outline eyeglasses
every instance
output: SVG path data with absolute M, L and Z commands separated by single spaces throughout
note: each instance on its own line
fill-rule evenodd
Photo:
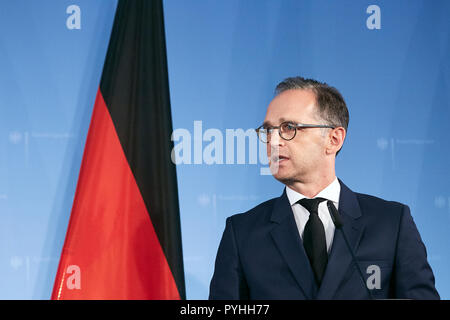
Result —
M 270 138 L 274 130 L 274 129 L 278 129 L 279 136 L 283 139 L 288 141 L 293 139 L 296 135 L 297 129 L 310 128 L 329 128 L 333 129 L 337 127 L 330 125 L 303 124 L 299 123 L 288 122 L 284 122 L 277 126 L 265 127 L 262 125 L 256 129 L 255 129 L 260 140 L 264 143 L 270 142 Z

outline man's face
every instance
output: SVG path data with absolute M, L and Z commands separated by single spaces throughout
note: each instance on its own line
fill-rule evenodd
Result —
M 276 129 L 272 133 L 270 142 L 267 145 L 267 152 L 272 173 L 276 179 L 285 184 L 289 184 L 297 181 L 306 182 L 311 178 L 315 177 L 317 172 L 321 170 L 326 157 L 325 148 L 326 137 L 322 133 L 322 129 L 318 128 L 307 128 L 305 129 L 297 129 L 297 135 L 291 140 L 287 141 L 281 138 Z M 264 122 L 265 126 L 279 126 L 282 122 L 289 121 L 294 123 L 313 124 L 319 124 L 321 123 L 317 115 L 317 110 L 315 94 L 309 90 L 302 90 L 298 89 L 284 91 L 273 99 L 269 105 Z

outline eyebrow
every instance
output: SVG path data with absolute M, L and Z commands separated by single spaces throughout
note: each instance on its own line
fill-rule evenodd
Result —
M 284 122 L 300 123 L 302 123 L 297 121 L 286 119 L 282 117 L 282 118 L 279 119 L 279 122 L 280 124 Z M 271 122 L 269 121 L 264 121 L 263 124 L 263 126 L 271 126 Z

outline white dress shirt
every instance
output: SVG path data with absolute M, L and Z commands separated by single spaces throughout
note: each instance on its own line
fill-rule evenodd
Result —
M 303 234 L 305 226 L 309 218 L 309 211 L 301 205 L 297 203 L 300 200 L 307 197 L 293 190 L 286 186 L 286 193 L 291 206 L 300 236 L 303 240 Z M 329 253 L 333 240 L 335 230 L 335 226 L 333 222 L 327 207 L 326 201 L 319 203 L 318 214 L 323 224 L 325 232 L 327 248 L 327 252 Z M 336 176 L 333 182 L 315 196 L 314 198 L 321 197 L 332 201 L 338 210 L 340 192 L 341 186 Z

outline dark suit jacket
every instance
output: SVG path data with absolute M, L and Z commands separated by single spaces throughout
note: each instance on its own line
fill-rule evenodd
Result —
M 313 273 L 302 243 L 285 190 L 281 197 L 269 200 L 245 213 L 232 216 L 227 219 L 224 233 L 217 254 L 214 274 L 210 286 L 210 299 L 366 299 L 370 298 L 354 264 L 341 232 L 336 228 L 324 278 L 319 289 L 315 283 Z M 366 281 L 374 273 L 367 266 L 374 265 L 379 267 L 380 289 L 374 288 L 371 291 L 374 298 L 440 299 L 435 287 L 433 273 L 427 261 L 426 249 L 411 216 L 409 207 L 400 203 L 387 201 L 371 196 L 353 192 L 339 180 L 341 187 L 339 206 L 339 212 L 344 224 L 343 229 L 354 251 Z

